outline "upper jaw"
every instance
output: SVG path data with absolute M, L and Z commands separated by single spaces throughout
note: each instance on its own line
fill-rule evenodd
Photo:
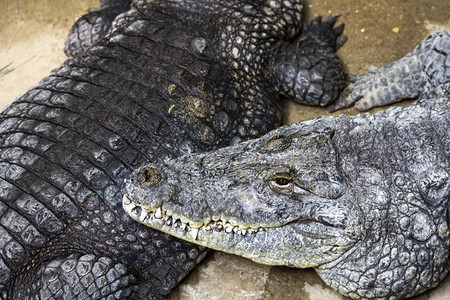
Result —
M 178 173 L 169 166 L 151 165 L 140 169 L 152 168 L 160 173 L 163 182 L 150 187 L 141 186 L 137 181 L 139 171 L 135 172 L 130 179 L 126 180 L 123 186 L 123 205 L 126 212 L 136 220 L 149 226 L 156 227 L 149 220 L 154 218 L 157 225 L 161 219 L 169 224 L 179 222 L 195 229 L 224 226 L 228 231 L 244 232 L 266 228 L 280 227 L 299 220 L 309 220 L 330 227 L 345 229 L 350 218 L 355 218 L 352 208 L 350 193 L 343 192 L 334 199 L 328 199 L 325 195 L 320 196 L 306 190 L 299 194 L 286 195 L 278 194 L 271 195 L 266 188 L 260 188 L 264 183 L 256 180 L 254 184 L 243 184 L 234 190 L 233 178 L 222 177 L 221 184 L 218 189 L 226 191 L 215 194 L 209 190 L 216 190 L 214 182 L 209 183 L 208 178 L 200 183 L 188 177 L 184 185 L 180 183 Z M 193 189 L 199 192 L 188 192 Z
M 301 194 L 300 199 L 285 199 L 280 197 L 277 201 L 267 203 L 251 199 L 251 192 L 238 190 L 235 196 L 230 193 L 226 199 L 222 199 L 216 206 L 214 210 L 209 207 L 208 198 L 210 193 L 198 195 L 196 200 L 201 202 L 202 209 L 193 210 L 191 202 L 178 199 L 180 195 L 173 196 L 170 188 L 165 188 L 163 193 L 159 193 L 138 187 L 130 181 L 126 181 L 123 191 L 123 206 L 127 213 L 135 219 L 150 226 L 154 227 L 153 222 L 147 222 L 150 217 L 163 220 L 169 223 L 179 221 L 193 228 L 213 228 L 222 226 L 228 230 L 245 232 L 261 228 L 274 228 L 298 221 L 311 221 L 323 224 L 328 227 L 345 228 L 348 220 L 348 210 L 345 204 L 346 200 L 334 199 L 330 200 L 316 195 Z M 235 197 L 241 197 L 240 201 L 229 200 Z M 251 207 L 248 207 L 247 201 L 251 201 Z M 340 197 L 345 198 L 345 195 Z

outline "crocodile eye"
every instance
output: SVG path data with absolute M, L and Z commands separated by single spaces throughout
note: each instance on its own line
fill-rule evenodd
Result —
M 291 178 L 276 178 L 275 181 L 276 184 L 281 186 L 285 186 L 293 182 L 293 179 Z
M 270 188 L 278 192 L 283 193 L 292 193 L 294 189 L 294 183 L 296 176 L 294 171 L 289 171 L 285 172 L 277 172 L 268 177 L 267 182 Z

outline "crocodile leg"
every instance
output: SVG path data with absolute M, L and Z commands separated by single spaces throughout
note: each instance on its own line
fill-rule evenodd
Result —
M 280 49 L 277 55 L 271 60 L 269 68 L 269 78 L 277 87 L 280 93 L 290 98 L 299 103 L 324 106 L 330 103 L 338 97 L 345 84 L 344 74 L 339 60 L 335 53 L 339 47 L 343 45 L 347 37 L 342 34 L 344 26 L 342 24 L 335 28 L 333 27 L 339 15 L 337 14 L 329 17 L 322 23 L 320 16 L 313 19 L 309 25 L 304 25 L 299 38 L 299 45 L 297 46 L 287 43 L 280 43 Z
M 439 90 L 443 82 L 449 75 L 450 64 L 449 59 L 450 48 L 448 31 L 442 31 L 427 38 L 412 51 L 401 59 L 393 63 L 382 68 L 376 69 L 364 75 L 359 75 L 355 77 L 355 82 L 346 89 L 342 94 L 340 99 L 335 103 L 331 109 L 333 111 L 353 105 L 359 110 L 368 110 L 374 107 L 395 103 L 404 99 L 415 98 L 421 95 L 421 97 L 431 97 L 435 94 L 443 93 Z M 445 68 L 440 68 L 436 66 L 442 66 Z
M 130 8 L 131 0 L 102 0 L 100 9 L 92 10 L 87 14 L 78 19 L 71 29 L 66 40 L 64 52 L 70 57 L 75 57 L 80 56 L 83 52 L 97 41 L 105 36 L 109 30 L 113 21 L 117 15 L 126 11 Z

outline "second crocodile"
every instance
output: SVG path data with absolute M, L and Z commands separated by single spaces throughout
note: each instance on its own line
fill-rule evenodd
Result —
M 413 51 L 395 63 L 362 76 L 344 92 L 345 97 L 336 104 L 335 108 L 351 105 L 357 101 L 362 109 L 420 95 L 419 100 L 409 108 L 394 108 L 372 115 L 325 117 L 282 127 L 261 138 L 213 152 L 182 157 L 157 165 L 149 165 L 135 172 L 124 188 L 124 207 L 130 216 L 148 226 L 201 245 L 240 255 L 265 264 L 299 267 L 314 267 L 325 282 L 343 294 L 355 298 L 386 298 L 393 299 L 410 297 L 437 285 L 449 271 L 450 168 L 450 31 L 446 30 L 428 37 Z

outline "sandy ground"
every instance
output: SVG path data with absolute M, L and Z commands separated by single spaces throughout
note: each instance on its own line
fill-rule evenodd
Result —
M 429 0 L 353 1 L 347 0 L 321 1 L 307 0 L 306 19 L 319 14 L 325 16 L 335 13 L 342 13 L 340 21 L 347 23 L 345 32 L 349 39 L 339 53 L 349 74 L 364 73 L 369 65 L 382 66 L 399 58 L 411 50 L 424 38 L 432 32 L 445 28 L 450 28 L 450 0 Z M 59 66 L 65 59 L 63 49 L 65 38 L 73 22 L 91 7 L 97 7 L 99 2 L 92 0 L 69 1 L 65 0 L 0 0 L 0 82 L 0 109 L 11 102 L 48 74 L 50 70 Z M 175 290 L 169 299 L 343 299 L 343 297 L 326 287 L 313 270 L 304 270 L 260 265 L 236 256 L 216 252 L 211 255 Z M 327 109 L 302 106 L 285 101 L 284 106 L 284 123 L 290 123 L 327 114 Z M 435 289 L 414 299 L 450 299 L 450 275 Z M 357 113 L 353 108 L 333 114 L 346 113 L 353 114 Z M 399 105 L 410 105 L 409 101 Z

